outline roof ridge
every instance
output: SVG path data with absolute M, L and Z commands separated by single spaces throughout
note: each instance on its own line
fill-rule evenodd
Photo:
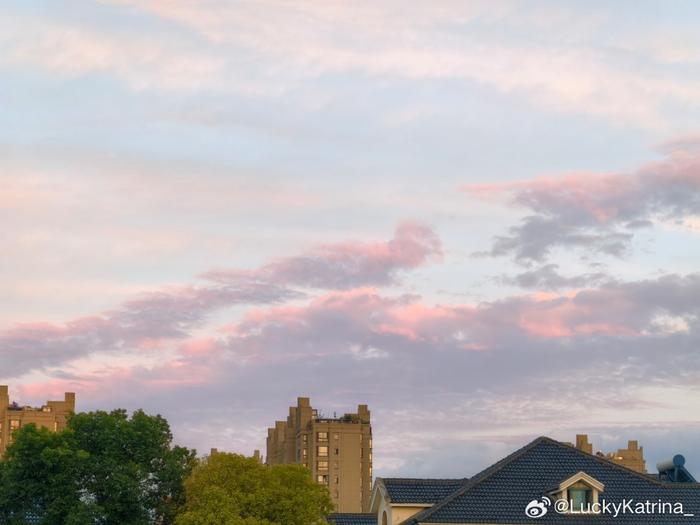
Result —
M 343 515 L 369 515 L 374 516 L 374 514 L 370 512 L 335 512 L 328 515 L 330 516 Z
M 466 477 L 456 478 L 392 478 L 382 477 L 380 478 L 376 478 L 376 480 L 389 481 L 415 482 L 425 481 L 430 482 L 457 482 L 466 480 L 471 478 Z
M 541 436 L 520 448 L 478 473 L 470 479 L 463 486 L 435 505 L 418 513 L 404 521 L 401 525 L 408 525 L 416 522 L 420 519 L 425 519 L 468 491 L 501 470 L 506 466 L 519 458 L 536 446 L 542 443 L 548 443 L 586 457 L 593 459 L 597 462 L 632 475 L 654 485 L 666 488 L 679 488 L 683 485 L 694 489 L 694 485 L 700 488 L 700 483 L 694 484 L 667 483 L 652 478 L 627 467 L 615 463 L 606 458 L 585 452 L 568 443 L 562 442 L 546 436 Z
M 441 501 L 433 506 L 418 513 L 404 521 L 401 525 L 408 524 L 416 521 L 414 520 L 422 519 L 437 511 L 478 484 L 497 472 L 510 463 L 518 459 L 525 453 L 540 443 L 544 442 L 555 441 L 545 436 L 540 436 L 531 442 L 520 448 L 478 473 L 467 481 L 464 486 L 461 487 Z

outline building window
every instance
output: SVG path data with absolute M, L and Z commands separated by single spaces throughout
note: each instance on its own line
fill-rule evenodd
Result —
M 308 436 L 309 435 L 305 434 L 302 436 L 302 440 L 304 444 L 308 443 Z
M 388 525 L 388 519 L 386 511 L 384 511 L 382 517 L 382 525 Z
M 318 441 L 328 441 L 328 432 L 318 432 L 317 437 Z
M 328 461 L 324 460 L 320 460 L 319 462 L 318 460 L 318 470 L 328 470 Z
M 20 421 L 18 420 L 14 420 L 14 419 L 10 421 L 10 430 L 12 431 L 16 430 L 20 428 Z
M 339 484 L 339 478 L 337 475 L 335 478 L 335 484 Z
M 42 408 L 42 412 L 51 412 L 51 407 L 49 406 L 43 406 Z
M 336 456 L 339 455 L 339 449 L 337 448 L 335 448 L 335 454 Z
M 302 458 L 305 459 L 307 458 L 307 449 L 302 449 L 301 454 L 302 452 Z
M 592 490 L 588 487 L 582 487 L 572 488 L 574 487 L 568 489 L 568 494 L 572 512 L 585 512 L 591 507 L 589 507 L 592 502 Z
M 339 440 L 340 436 L 340 434 L 338 433 L 334 433 L 334 438 L 335 440 Z
M 320 457 L 328 457 L 328 447 L 326 446 L 318 446 L 317 449 L 317 456 Z
M 323 474 L 319 474 L 317 477 L 318 484 L 319 483 L 324 484 L 328 484 L 328 475 Z

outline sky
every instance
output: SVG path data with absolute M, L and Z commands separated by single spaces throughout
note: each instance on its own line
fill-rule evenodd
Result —
M 79 410 L 142 409 L 168 418 L 176 442 L 206 452 L 212 447 L 249 454 L 264 447 L 267 429 L 304 395 L 324 414 L 351 412 L 364 402 L 372 410 L 375 476 L 469 477 L 539 435 L 573 442 L 577 433 L 589 433 L 596 450 L 613 451 L 635 438 L 644 446 L 649 470 L 669 455 L 682 452 L 700 475 L 700 39 L 697 2 L 380 1 L 260 0 L 5 0 L 0 5 L 0 382 L 9 385 L 13 400 L 35 406 L 74 390 Z

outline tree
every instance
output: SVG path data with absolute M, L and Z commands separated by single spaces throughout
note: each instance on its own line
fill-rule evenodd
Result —
M 182 447 L 171 446 L 172 436 L 167 421 L 160 416 L 150 416 L 137 410 L 130 418 L 123 409 L 108 413 L 100 411 L 71 416 L 66 431 L 54 433 L 28 425 L 14 434 L 14 440 L 7 448 L 4 462 L 0 462 L 0 523 L 22 523 L 27 514 L 39 516 L 42 525 L 145 525 L 156 523 L 167 525 L 174 523 L 176 511 L 184 502 L 183 481 L 195 465 L 195 452 Z
M 176 520 L 176 525 L 309 525 L 326 523 L 326 518 L 333 508 L 327 488 L 314 482 L 309 469 L 296 465 L 280 465 L 269 467 L 259 464 L 256 459 L 234 454 L 218 453 L 207 458 L 200 463 L 185 482 L 186 496 L 185 510 Z
M 88 454 L 78 450 L 69 432 L 53 433 L 45 429 L 37 429 L 33 424 L 25 427 L 15 433 L 15 440 L 7 449 L 4 462 L 0 462 L 0 523 L 24 524 L 26 516 L 33 515 L 42 516 L 45 523 L 70 523 L 74 525 L 89 523 L 88 518 L 95 509 L 90 503 L 81 501 L 80 482 Z

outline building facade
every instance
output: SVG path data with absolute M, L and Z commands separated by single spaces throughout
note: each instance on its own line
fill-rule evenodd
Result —
M 615 452 L 605 453 L 596 451 L 596 455 L 604 457 L 613 462 L 641 473 L 646 473 L 646 462 L 644 458 L 644 448 L 640 447 L 637 440 L 629 440 L 627 448 L 620 448 Z M 588 439 L 588 435 L 584 434 L 580 434 L 576 436 L 576 448 L 589 454 L 593 454 L 593 447 Z
M 274 427 L 268 429 L 266 463 L 270 465 L 285 464 L 300 464 L 310 469 L 316 481 L 327 486 L 337 512 L 348 513 L 366 512 L 369 508 L 372 486 L 372 437 L 370 415 L 367 405 L 359 405 L 357 412 L 331 418 L 319 416 L 318 411 L 312 408 L 308 397 L 300 397 L 297 401 L 297 406 L 289 408 L 289 413 L 286 421 L 276 421 Z
M 26 406 L 20 406 L 16 404 L 10 404 L 8 386 L 0 384 L 0 457 L 4 454 L 6 447 L 11 441 L 13 432 L 25 425 L 32 423 L 39 428 L 43 427 L 53 431 L 63 430 L 66 426 L 68 416 L 75 411 L 75 394 L 70 392 L 65 393 L 64 400 L 60 401 L 48 401 L 41 407 L 37 408 Z

